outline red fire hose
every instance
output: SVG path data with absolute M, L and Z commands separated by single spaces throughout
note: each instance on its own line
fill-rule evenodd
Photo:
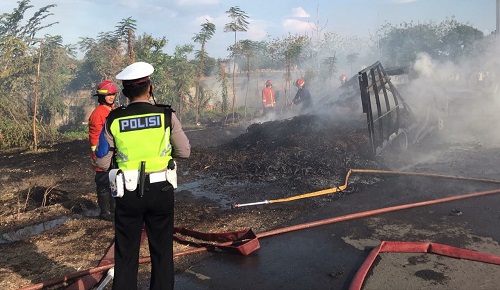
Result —
M 379 253 L 387 252 L 402 253 L 404 252 L 409 253 L 431 253 L 450 257 L 500 265 L 500 256 L 493 255 L 469 250 L 454 247 L 437 243 L 419 242 L 396 242 L 382 241 L 380 245 L 372 250 L 362 265 L 359 269 L 350 285 L 349 290 L 360 290 L 362 287 L 366 276 L 372 265 Z
M 485 191 L 461 195 L 415 203 L 389 207 L 350 214 L 342 216 L 306 223 L 273 230 L 256 234 L 256 238 L 262 238 L 283 233 L 300 230 L 333 223 L 355 219 L 401 210 L 435 204 L 463 199 L 500 193 L 500 189 Z M 21 288 L 19 290 L 35 290 L 64 283 L 80 277 L 91 275 L 97 273 L 101 273 L 115 266 L 113 264 L 109 264 L 103 266 L 73 273 L 63 277 Z M 209 247 L 201 247 L 176 253 L 173 255 L 176 257 L 207 251 Z M 212 246 L 223 247 L 232 245 L 234 241 L 230 241 L 214 245 Z M 139 263 L 147 263 L 151 261 L 150 257 L 139 258 Z M 85 288 L 78 288 L 81 289 L 89 289 L 95 285 L 84 285 Z M 485 181 L 492 181 L 492 180 L 482 180 Z M 494 183 L 499 181 L 493 180 Z

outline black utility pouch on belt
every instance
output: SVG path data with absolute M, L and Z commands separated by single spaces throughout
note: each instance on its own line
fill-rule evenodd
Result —
M 138 197 L 141 198 L 143 197 L 145 188 L 145 179 L 146 175 L 145 170 L 145 161 L 141 161 L 141 166 L 139 176 L 139 186 Z

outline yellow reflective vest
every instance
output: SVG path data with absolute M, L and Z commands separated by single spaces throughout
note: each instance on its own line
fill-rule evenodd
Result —
M 146 161 L 146 173 L 164 170 L 171 158 L 172 148 L 170 141 L 170 120 L 166 120 L 166 114 L 158 112 L 152 113 L 119 117 L 113 120 L 110 127 L 110 131 L 113 136 L 117 150 L 116 160 L 118 167 L 123 170 L 127 170 L 140 169 L 141 161 Z

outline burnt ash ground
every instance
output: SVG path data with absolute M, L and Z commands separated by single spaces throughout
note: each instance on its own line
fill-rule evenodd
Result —
M 325 195 L 289 203 L 276 204 L 269 208 L 255 207 L 242 208 L 238 210 L 231 209 L 230 204 L 276 199 L 342 185 L 348 168 L 385 169 L 383 162 L 372 160 L 367 156 L 367 144 L 366 127 L 356 123 L 335 123 L 317 116 L 305 115 L 289 119 L 245 126 L 228 126 L 186 131 L 192 145 L 191 159 L 179 160 L 179 184 L 195 183 L 199 180 L 212 179 L 212 184 L 200 186 L 201 194 L 197 195 L 188 190 L 177 190 L 176 195 L 176 226 L 207 232 L 222 232 L 251 228 L 257 233 L 278 227 L 308 212 L 314 211 L 340 198 L 380 181 L 382 177 L 353 177 L 347 190 L 334 195 Z M 113 224 L 96 219 L 97 210 L 93 179 L 94 173 L 90 167 L 87 140 L 76 140 L 42 147 L 39 152 L 21 151 L 0 152 L 0 166 L 2 173 L 0 232 L 3 234 L 63 216 L 71 217 L 63 225 L 13 243 L 0 244 L 1 259 L 0 278 L 0 289 L 13 289 L 44 281 L 96 266 L 112 242 L 113 236 Z M 181 271 L 188 268 L 196 257 L 176 260 L 176 267 Z M 225 203 L 203 195 L 204 191 L 215 192 L 224 199 Z M 142 283 L 147 284 L 148 267 L 141 267 Z M 175 244 L 175 250 L 184 250 L 186 246 Z M 148 256 L 147 247 L 141 251 L 141 256 Z M 460 167 L 451 162 L 442 166 Z M 398 159 L 395 155 L 390 157 L 394 161 Z M 424 149 L 419 155 L 427 154 Z
M 112 242 L 112 224 L 96 218 L 97 208 L 93 177 L 94 173 L 90 167 L 87 139 L 42 146 L 38 152 L 15 150 L 0 153 L 0 166 L 2 174 L 0 231 L 5 242 L 0 245 L 2 268 L 0 272 L 1 288 L 12 289 L 44 281 L 82 269 L 94 267 Z M 365 129 L 347 127 L 341 124 L 331 127 L 327 121 L 315 116 L 301 116 L 285 120 L 254 124 L 247 127 L 237 125 L 196 130 L 185 130 L 192 144 L 192 158 L 179 161 L 179 185 L 201 179 L 216 178 L 210 189 L 226 196 L 230 203 L 279 198 L 336 186 L 343 180 L 347 166 L 377 165 L 365 157 Z M 228 204 L 221 206 L 219 202 L 185 192 L 176 192 L 176 225 L 196 230 L 220 232 L 250 228 L 257 232 L 272 228 L 332 198 L 331 196 L 275 207 L 271 210 L 263 211 L 257 209 L 232 210 Z M 63 225 L 11 243 L 6 242 L 16 231 L 61 217 L 70 217 Z M 229 190 L 227 186 L 236 183 L 246 184 Z

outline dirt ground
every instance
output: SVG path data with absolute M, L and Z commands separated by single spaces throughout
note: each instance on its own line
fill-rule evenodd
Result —
M 97 212 L 94 173 L 89 165 L 87 139 L 43 146 L 38 152 L 16 150 L 0 153 L 1 183 L 1 250 L 0 289 L 13 289 L 45 281 L 84 269 L 95 267 L 113 241 L 113 224 L 96 218 Z M 366 163 L 371 162 L 357 154 L 364 154 L 363 142 L 356 140 L 336 140 L 335 128 L 323 127 L 319 118 L 304 116 L 303 117 L 252 125 L 231 125 L 200 130 L 185 130 L 192 144 L 192 157 L 187 160 L 179 160 L 179 184 L 215 176 L 217 183 L 243 182 L 253 184 L 254 190 L 265 188 L 265 191 L 228 193 L 233 200 L 240 194 L 251 194 L 251 199 L 282 197 L 289 188 L 302 192 L 332 187 L 339 183 L 347 163 Z M 296 216 L 308 206 L 315 206 L 318 201 L 256 214 L 253 210 L 236 212 L 231 210 L 231 204 L 220 205 L 210 199 L 194 197 L 178 190 L 176 194 L 176 226 L 207 232 L 230 231 L 251 228 L 256 232 L 264 231 L 281 222 Z M 339 126 L 338 130 L 349 130 L 342 134 L 356 133 L 355 129 Z M 364 138 L 360 130 L 353 138 Z M 332 142 L 338 144 L 332 148 Z M 337 180 L 330 178 L 335 175 Z
M 187 160 L 178 160 L 179 185 L 193 184 L 199 187 L 200 195 L 195 195 L 180 186 L 176 193 L 175 225 L 181 227 L 206 232 L 224 232 L 251 228 L 257 233 L 272 229 L 309 211 L 317 210 L 334 198 L 328 195 L 266 210 L 252 209 L 233 211 L 230 206 L 236 201 L 243 203 L 284 197 L 291 192 L 305 193 L 341 185 L 348 168 L 387 169 L 387 164 L 368 158 L 366 130 L 362 122 L 346 124 L 338 121 L 333 127 L 329 120 L 313 116 L 301 116 L 284 120 L 248 125 L 221 126 L 203 129 L 185 130 L 192 144 L 192 157 Z M 93 178 L 94 174 L 90 166 L 87 139 L 44 146 L 39 152 L 13 150 L 0 153 L 1 188 L 0 193 L 0 289 L 16 289 L 49 280 L 96 266 L 113 241 L 113 223 L 97 219 L 98 210 Z M 381 181 L 380 177 L 363 178 L 363 183 L 355 183 L 334 197 L 350 194 Z M 190 259 L 176 259 L 176 267 L 180 272 L 188 268 Z M 236 190 L 221 193 L 222 184 L 232 184 Z M 203 196 L 203 191 L 214 193 L 218 198 Z M 184 250 L 187 246 L 176 244 L 174 251 Z M 147 277 L 147 267 L 141 267 L 141 276 Z M 142 256 L 148 256 L 147 247 L 142 250 Z M 64 288 L 61 284 L 52 289 Z

